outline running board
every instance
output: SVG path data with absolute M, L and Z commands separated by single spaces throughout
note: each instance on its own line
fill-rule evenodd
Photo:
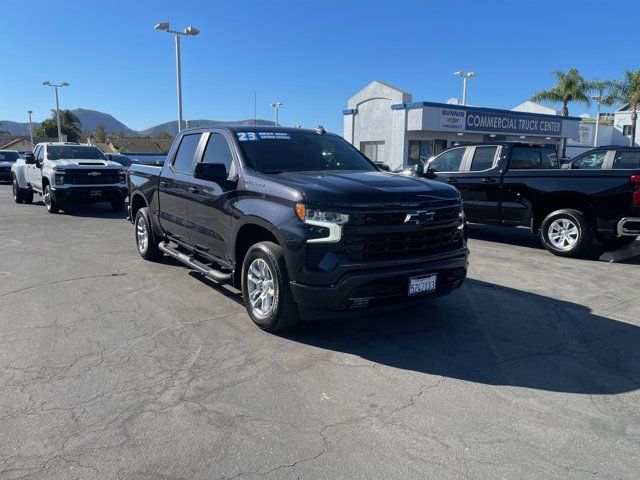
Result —
M 178 251 L 167 244 L 167 242 L 160 242 L 158 248 L 165 253 L 198 272 L 209 278 L 219 282 L 228 282 L 232 277 L 232 273 L 224 273 L 218 270 L 213 269 L 190 256 Z

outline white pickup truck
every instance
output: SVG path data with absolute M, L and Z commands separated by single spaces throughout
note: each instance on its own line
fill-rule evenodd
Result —
M 33 153 L 27 153 L 24 159 L 17 160 L 11 167 L 11 173 L 13 188 L 13 198 L 16 203 L 32 203 L 34 192 L 42 195 L 45 206 L 50 213 L 56 213 L 68 203 L 109 202 L 115 212 L 123 209 L 128 191 L 126 180 L 126 172 L 120 164 L 106 159 L 102 152 L 96 147 L 92 145 L 62 142 L 37 143 Z

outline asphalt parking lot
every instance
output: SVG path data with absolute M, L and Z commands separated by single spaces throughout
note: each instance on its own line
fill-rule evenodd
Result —
M 603 252 L 595 251 L 589 260 L 562 259 L 550 255 L 524 230 L 471 226 L 471 268 L 465 286 L 450 296 L 419 307 L 344 321 L 308 324 L 281 336 L 262 332 L 250 322 L 236 292 L 204 279 L 169 259 L 157 264 L 142 261 L 135 250 L 132 226 L 105 206 L 78 209 L 68 214 L 49 215 L 41 204 L 17 205 L 10 200 L 10 185 L 0 185 L 0 478 L 85 479 L 214 479 L 218 478 L 317 479 L 534 479 L 637 479 L 640 464 L 640 259 L 608 264 L 597 260 Z

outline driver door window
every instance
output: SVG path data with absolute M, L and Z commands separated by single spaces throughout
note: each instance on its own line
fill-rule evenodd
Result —
M 458 172 L 460 168 L 465 152 L 465 148 L 456 148 L 443 153 L 439 156 L 430 162 L 429 167 L 432 172 Z
M 578 169 L 601 169 L 603 165 L 607 153 L 606 149 L 605 151 L 600 151 L 589 154 L 577 159 L 572 163 L 572 167 Z

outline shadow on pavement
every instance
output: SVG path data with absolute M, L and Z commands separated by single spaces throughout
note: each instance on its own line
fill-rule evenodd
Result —
M 463 287 L 449 296 L 403 310 L 373 314 L 355 319 L 307 324 L 282 336 L 291 340 L 324 349 L 356 355 L 382 365 L 490 385 L 505 385 L 550 391 L 583 394 L 612 394 L 634 391 L 640 387 L 640 327 L 594 314 L 584 306 L 475 280 L 468 279 Z
M 79 203 L 75 204 L 68 204 L 61 212 L 64 214 L 80 217 L 107 218 L 120 219 L 127 219 L 127 209 L 126 207 L 120 211 L 114 211 L 109 203 L 104 203 L 84 204 Z
M 469 239 L 507 244 L 515 246 L 525 247 L 544 250 L 538 233 L 531 233 L 529 229 L 521 227 L 517 228 L 478 224 L 469 224 Z M 595 242 L 594 243 L 582 260 L 588 260 L 599 261 L 600 258 L 608 249 Z M 637 261 L 633 260 L 620 262 L 621 263 L 635 263 Z M 548 255 L 552 255 L 548 251 Z

